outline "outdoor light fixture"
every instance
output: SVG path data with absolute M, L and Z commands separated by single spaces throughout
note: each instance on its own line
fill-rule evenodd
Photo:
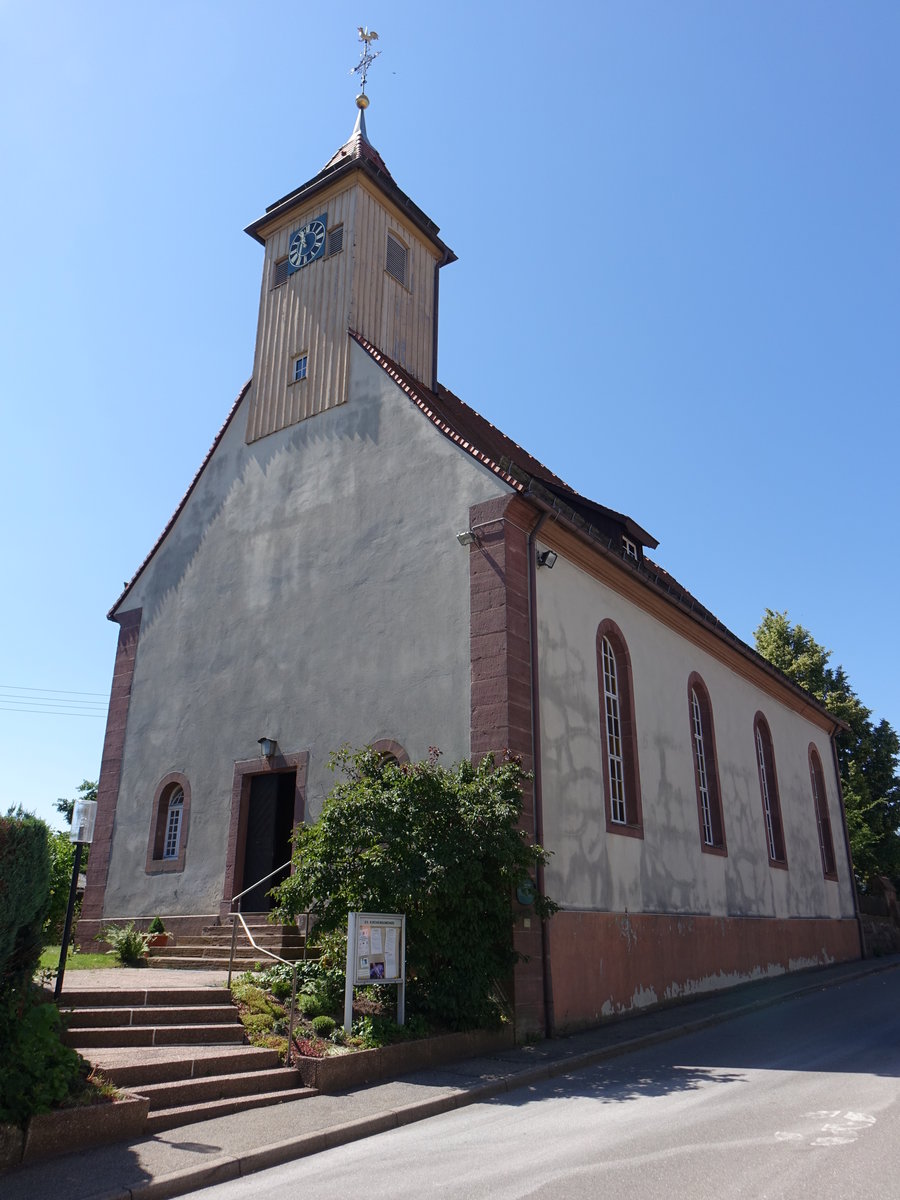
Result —
M 471 545 L 477 541 L 477 536 L 475 532 L 471 530 L 460 531 L 456 536 L 459 543 L 463 546 Z
M 271 758 L 275 754 L 277 746 L 277 739 L 264 736 L 258 739 L 262 755 L 267 758 Z
M 538 567 L 545 566 L 549 569 L 552 569 L 558 558 L 558 554 L 550 549 L 537 552 L 536 561 Z
M 83 846 L 92 842 L 95 828 L 98 804 L 96 800 L 81 799 L 74 802 L 69 838 L 75 845 L 72 876 L 67 910 L 66 914 L 54 993 L 54 998 L 58 1000 L 62 991 L 67 953 L 70 938 L 77 893 Z

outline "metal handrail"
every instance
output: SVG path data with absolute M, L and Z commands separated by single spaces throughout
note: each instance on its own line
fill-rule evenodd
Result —
M 238 912 L 230 914 L 232 918 L 232 935 L 227 984 L 230 990 L 232 976 L 238 924 L 240 922 L 246 936 L 252 947 L 262 954 L 292 968 L 292 985 L 286 1066 L 292 1065 L 294 1025 L 295 1021 L 298 962 L 292 963 L 257 943 L 251 934 L 238 905 Z M 283 871 L 285 866 L 290 866 L 290 860 L 233 897 L 230 908 L 244 896 L 269 879 Z
M 260 885 L 281 872 L 287 867 L 291 866 L 293 860 L 290 860 L 275 869 L 233 897 L 230 903 L 230 908 L 236 902 Z

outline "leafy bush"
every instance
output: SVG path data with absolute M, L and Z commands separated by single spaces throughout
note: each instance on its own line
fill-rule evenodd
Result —
M 40 960 L 42 928 L 48 907 L 50 882 L 49 829 L 44 822 L 18 809 L 0 818 L 0 1046 L 3 1052 L 0 1073 L 0 1120 L 23 1125 L 30 1115 L 47 1110 L 82 1089 L 87 1067 L 77 1053 L 61 1043 L 59 1014 L 54 1004 L 44 1003 L 38 990 L 30 982 Z
M 71 887 L 76 845 L 71 841 L 67 832 L 54 832 L 49 834 L 48 845 L 50 857 L 50 887 L 49 906 L 43 929 L 43 940 L 45 945 L 53 944 L 60 945 L 62 936 Z M 80 911 L 81 898 L 77 897 L 73 916 L 73 931 Z
M 155 935 L 165 933 L 165 926 L 161 918 L 158 915 L 154 916 L 149 925 L 147 930 L 148 934 Z
M 0 1001 L 0 1043 L 4 1046 L 3 1069 L 0 1073 L 0 1120 L 23 1125 L 31 1115 L 48 1111 L 82 1091 L 90 1067 L 75 1051 L 61 1042 L 61 1019 L 54 1004 L 42 1002 L 37 989 L 29 986 L 18 995 L 7 993 Z
M 514 963 L 512 894 L 547 857 L 541 847 L 529 845 L 519 826 L 524 775 L 519 762 L 511 758 L 497 766 L 489 755 L 476 767 L 466 760 L 447 770 L 438 765 L 436 751 L 426 763 L 400 765 L 382 760 L 371 748 L 355 752 L 346 747 L 332 757 L 331 766 L 347 776 L 331 792 L 316 823 L 296 830 L 293 874 L 276 889 L 278 919 L 286 920 L 311 910 L 315 912 L 313 934 L 323 949 L 323 968 L 343 971 L 346 922 L 350 910 L 407 913 L 408 1004 L 431 1020 L 451 1028 L 465 1028 L 491 1022 L 497 1018 L 496 984 L 506 978 Z M 550 915 L 558 906 L 539 895 L 533 909 L 539 917 Z
M 319 957 L 297 963 L 298 992 L 297 997 L 298 1010 L 308 1016 L 313 1016 L 323 1013 L 336 1013 L 341 1010 L 344 996 L 345 940 L 341 942 L 339 949 L 340 963 L 336 964 L 329 948 L 330 939 L 323 939 L 325 947 L 319 949 Z M 281 999 L 289 999 L 292 987 L 292 967 L 281 962 L 253 975 L 259 984 Z
M 320 998 L 317 995 L 309 993 L 300 993 L 296 999 L 296 1011 L 303 1016 L 310 1019 L 315 1019 L 322 1014 L 322 1006 Z
M 149 935 L 138 930 L 133 921 L 124 926 L 108 925 L 101 929 L 95 940 L 108 943 L 111 947 L 111 951 L 123 966 L 142 966 L 145 962 L 145 957 L 149 941 Z
M 46 823 L 19 808 L 0 817 L 0 991 L 27 986 L 37 965 L 42 946 L 42 928 L 49 902 L 50 862 L 48 845 L 50 832 Z
M 311 1024 L 313 1030 L 318 1037 L 325 1038 L 329 1038 L 334 1031 L 336 1026 L 336 1022 L 332 1017 L 325 1015 L 319 1015 L 312 1019 Z

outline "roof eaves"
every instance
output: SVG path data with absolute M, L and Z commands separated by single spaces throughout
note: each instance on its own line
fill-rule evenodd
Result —
M 261 236 L 259 231 L 271 222 L 305 203 L 326 186 L 355 170 L 360 170 L 370 177 L 381 189 L 442 253 L 441 267 L 457 260 L 457 256 L 439 236 L 440 227 L 428 217 L 396 183 L 386 168 L 382 170 L 369 157 L 354 157 L 328 166 L 311 179 L 266 208 L 264 215 L 246 227 L 244 231 L 261 244 L 265 244 L 265 238 Z
M 584 500 L 555 477 L 543 480 L 525 470 L 507 456 L 492 458 L 465 439 L 427 403 L 431 390 L 408 377 L 401 369 L 361 335 L 351 330 L 351 336 L 385 371 L 442 433 L 481 462 L 522 495 L 564 522 L 601 554 L 622 569 L 631 571 L 645 586 L 737 650 L 743 657 L 825 715 L 836 728 L 847 728 L 819 700 L 797 684 L 736 635 L 663 568 L 645 556 L 642 563 L 625 554 L 620 544 L 594 525 L 560 494 L 563 489 L 579 502 Z M 634 525 L 624 516 L 589 501 L 599 512 L 613 515 Z M 646 544 L 658 544 L 649 535 Z M 456 403 L 465 404 L 444 390 Z
M 231 423 L 252 382 L 248 380 L 239 393 L 204 459 L 171 517 L 151 549 L 107 614 L 108 619 L 114 621 L 116 612 L 175 524 L 211 458 Z

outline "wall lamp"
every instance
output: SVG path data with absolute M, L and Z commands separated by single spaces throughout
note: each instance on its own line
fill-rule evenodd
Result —
M 552 569 L 556 562 L 558 557 L 557 553 L 548 549 L 546 550 L 538 551 L 536 555 L 536 562 L 538 567 L 546 566 L 548 569 Z
M 460 545 L 464 546 L 468 546 L 478 541 L 478 536 L 473 530 L 469 529 L 469 530 L 462 531 L 457 534 L 457 539 Z
M 276 753 L 277 745 L 277 739 L 265 736 L 258 739 L 262 755 L 267 758 L 271 758 Z

